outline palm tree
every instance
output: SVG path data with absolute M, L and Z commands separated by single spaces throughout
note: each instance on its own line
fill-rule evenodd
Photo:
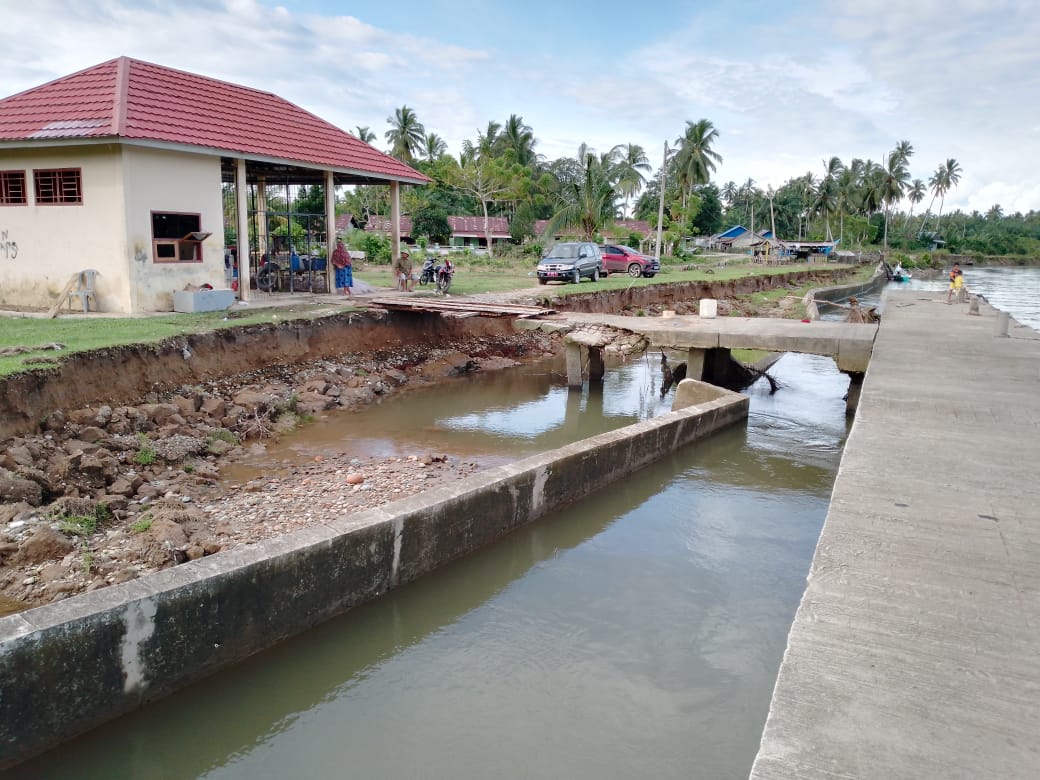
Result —
M 524 123 L 522 117 L 513 114 L 507 120 L 499 138 L 507 151 L 512 153 L 517 163 L 526 167 L 533 167 L 537 161 L 537 156 L 534 151 L 536 143 L 532 128 Z
M 954 158 L 949 158 L 945 164 L 940 165 L 939 171 L 942 171 L 943 185 L 940 200 L 940 207 L 936 221 L 936 233 L 939 234 L 939 226 L 946 193 L 958 184 L 960 180 L 962 171 L 961 167 Z
M 356 135 L 358 139 L 365 143 L 371 143 L 376 140 L 376 134 L 367 126 L 357 126 L 355 135 Z
M 577 175 L 574 180 L 566 183 L 561 187 L 557 207 L 545 230 L 545 235 L 553 235 L 561 229 L 569 227 L 577 228 L 586 240 L 591 240 L 600 229 L 614 219 L 617 191 L 614 185 L 613 172 L 604 162 L 609 160 L 609 155 L 598 155 L 584 144 L 579 147 L 578 158 L 572 162 L 577 163 Z
M 720 193 L 725 200 L 727 208 L 732 208 L 738 196 L 738 188 L 734 181 L 728 181 L 723 187 Z
M 826 238 L 830 242 L 833 238 L 830 223 L 830 216 L 839 210 L 838 178 L 844 169 L 844 165 L 838 156 L 833 156 L 828 160 L 823 160 L 824 175 L 817 187 L 813 204 L 813 209 L 816 214 L 824 215 L 825 220 Z
M 920 179 L 913 179 L 907 192 L 906 196 L 911 205 L 906 219 L 905 228 L 906 235 L 909 236 L 910 225 L 912 224 L 912 218 L 914 207 L 922 201 L 927 192 L 927 188 L 924 182 Z
M 447 152 L 447 144 L 440 136 L 435 133 L 430 133 L 425 137 L 423 147 L 423 154 L 431 163 Z
M 485 132 L 478 130 L 478 140 L 475 148 L 479 156 L 484 158 L 493 156 L 497 150 L 500 134 L 502 127 L 499 123 L 493 121 L 489 121 Z
M 907 140 L 901 140 L 896 146 L 893 152 L 902 164 L 905 165 L 908 163 L 909 159 L 914 153 L 914 149 L 911 143 Z
M 676 170 L 676 178 L 682 190 L 682 206 L 686 208 L 688 196 L 696 185 L 709 183 L 710 175 L 716 170 L 716 163 L 722 162 L 722 156 L 713 150 L 712 146 L 719 136 L 719 132 L 708 119 L 701 119 L 696 122 L 687 121 L 685 133 L 676 141 L 677 149 L 673 159 Z
M 405 104 L 401 108 L 395 109 L 395 114 L 387 119 L 391 127 L 384 135 L 391 146 L 390 155 L 410 164 L 414 159 L 414 154 L 423 147 L 425 140 L 425 128 L 418 119 L 414 111 Z
M 910 175 L 906 167 L 906 157 L 898 147 L 889 154 L 887 165 L 882 171 L 880 183 L 880 196 L 885 208 L 884 248 L 888 248 L 887 241 L 890 209 L 892 205 L 902 199 L 905 190 L 909 181 Z
M 750 177 L 737 189 L 736 200 L 742 204 L 744 208 L 744 222 L 749 222 L 752 209 L 756 194 L 756 189 L 754 180 Z
M 614 166 L 616 175 L 616 188 L 618 192 L 624 199 L 624 214 L 628 214 L 628 206 L 630 198 L 641 190 L 646 180 L 642 172 L 648 172 L 653 168 L 641 144 L 617 144 L 611 151 L 609 155 Z

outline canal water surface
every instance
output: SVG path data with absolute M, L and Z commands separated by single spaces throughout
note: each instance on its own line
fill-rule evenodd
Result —
M 15 769 L 17 777 L 254 780 L 258 778 L 745 778 L 753 762 L 785 643 L 823 521 L 847 429 L 842 397 L 848 382 L 827 358 L 787 355 L 771 369 L 783 386 L 774 396 L 763 381 L 751 388 L 751 420 L 682 451 L 449 567 Z M 659 401 L 658 355 L 610 368 L 603 392 L 567 392 L 559 364 L 474 377 L 397 397 L 357 415 L 315 426 L 272 456 L 291 460 L 334 445 L 387 454 L 433 448 L 491 463 L 510 460 L 597 432 L 658 413 L 671 403 Z

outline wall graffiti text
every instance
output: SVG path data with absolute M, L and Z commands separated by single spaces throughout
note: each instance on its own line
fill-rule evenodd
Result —
M 16 259 L 18 254 L 18 246 L 16 242 L 9 239 L 9 234 L 8 230 L 0 230 L 0 254 L 3 254 L 5 259 Z

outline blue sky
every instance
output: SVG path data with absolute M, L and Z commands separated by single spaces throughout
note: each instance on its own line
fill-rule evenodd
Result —
M 794 0 L 790 2 L 648 0 L 642 3 L 588 2 L 433 0 L 359 3 L 310 0 L 277 3 L 260 0 L 34 0 L 5 8 L 0 94 L 7 95 L 123 54 L 272 91 L 348 130 L 367 125 L 376 132 L 380 149 L 392 110 L 407 103 L 426 126 L 446 139 L 453 154 L 492 119 L 501 122 L 515 112 L 531 125 L 545 157 L 573 156 L 582 141 L 603 152 L 622 142 L 644 145 L 656 169 L 665 140 L 675 142 L 688 120 L 710 119 L 721 134 L 716 148 L 724 157 L 715 177 L 717 182 L 753 180 L 763 188 L 811 171 L 819 176 L 828 157 L 881 159 L 902 138 L 913 142 L 912 175 L 925 180 L 949 156 L 958 160 L 964 172 L 960 186 L 947 197 L 947 207 L 984 210 L 997 203 L 1007 212 L 1040 209 L 1040 182 L 1033 168 L 1040 151 L 1040 14 L 1030 0 Z

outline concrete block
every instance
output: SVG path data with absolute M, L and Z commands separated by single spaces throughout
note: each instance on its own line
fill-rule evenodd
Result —
M 183 290 L 174 292 L 174 311 L 184 313 L 193 313 L 225 310 L 235 302 L 235 291 L 228 289 L 213 289 L 209 290 L 187 291 Z

